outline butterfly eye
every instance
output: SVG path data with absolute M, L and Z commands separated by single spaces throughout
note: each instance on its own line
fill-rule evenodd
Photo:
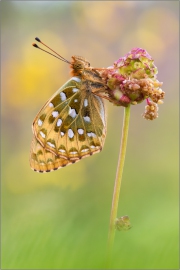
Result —
M 82 70 L 84 67 L 84 65 L 80 62 L 75 63 L 77 62 L 73 63 L 73 69 L 77 71 L 78 70 Z

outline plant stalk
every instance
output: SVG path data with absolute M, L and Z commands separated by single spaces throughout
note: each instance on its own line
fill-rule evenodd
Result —
M 114 240 L 115 234 L 115 220 L 117 217 L 118 204 L 119 200 L 119 196 L 122 179 L 123 170 L 125 158 L 127 141 L 128 135 L 129 124 L 130 114 L 130 104 L 129 106 L 124 108 L 124 118 L 123 122 L 122 135 L 120 148 L 118 164 L 117 169 L 113 195 L 111 212 L 110 219 L 110 223 L 108 237 L 106 264 L 106 267 L 109 268 L 111 263 L 111 258 Z

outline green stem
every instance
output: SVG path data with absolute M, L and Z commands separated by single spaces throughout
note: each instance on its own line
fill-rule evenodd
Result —
M 119 196 L 121 184 L 122 177 L 126 150 L 127 141 L 129 124 L 130 114 L 130 105 L 124 109 L 124 116 L 122 134 L 119 156 L 118 164 L 117 169 L 115 182 L 114 189 L 112 204 L 110 219 L 109 233 L 108 236 L 107 255 L 106 259 L 107 259 L 106 267 L 108 268 L 110 267 L 112 250 L 114 241 L 115 231 L 115 220 L 117 217 L 118 204 L 119 200 Z

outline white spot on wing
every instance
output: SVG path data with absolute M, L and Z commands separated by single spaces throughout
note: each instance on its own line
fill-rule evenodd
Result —
M 81 152 L 85 152 L 89 151 L 88 147 L 87 149 L 82 149 Z
M 70 106 L 69 115 L 73 118 L 75 118 L 77 114 L 76 113 L 75 109 L 71 109 L 71 108 Z
M 42 126 L 42 122 L 43 123 L 41 119 L 38 119 L 38 126 Z
M 88 105 L 88 100 L 86 99 L 84 99 L 84 107 L 87 107 Z
M 86 116 L 84 117 L 83 117 L 86 122 L 90 122 L 90 117 Z
M 53 103 L 49 103 L 49 107 L 54 107 Z
M 41 137 L 45 138 L 46 135 L 41 131 L 40 132 Z
M 96 147 L 93 145 L 89 146 L 93 149 Z
M 63 153 L 66 152 L 64 149 L 59 149 L 58 151 Z
M 69 153 L 71 154 L 77 154 L 77 151 L 73 151 L 71 152 Z
M 79 89 L 78 88 L 74 88 L 72 89 L 73 93 L 75 93 L 79 91 Z
M 75 99 L 74 101 L 75 103 L 78 102 L 78 99 Z
M 53 111 L 52 113 L 53 117 L 57 117 L 59 113 L 58 111 Z
M 68 134 L 69 138 L 73 138 L 74 136 L 74 131 L 73 133 L 72 129 L 68 129 Z
M 50 142 L 47 142 L 47 143 L 50 147 L 55 148 L 55 145 Z
M 73 80 L 77 82 L 81 82 L 81 79 L 78 77 L 72 77 L 71 80 Z
M 64 101 L 66 100 L 66 94 L 63 92 L 61 92 L 60 95 L 61 100 Z
M 63 137 L 65 133 L 61 131 L 60 133 L 62 137 Z
M 57 127 L 61 126 L 62 122 L 61 118 L 60 120 L 59 118 L 56 125 L 59 126 Z
M 86 134 L 90 137 L 96 137 L 96 134 L 92 132 L 90 132 Z
M 40 165 L 44 165 L 45 163 L 46 162 L 42 161 L 41 160 Z
M 84 130 L 82 129 L 78 129 L 78 132 L 81 136 L 84 132 Z
M 47 163 L 49 164 L 52 164 L 52 161 L 50 160 L 49 159 Z

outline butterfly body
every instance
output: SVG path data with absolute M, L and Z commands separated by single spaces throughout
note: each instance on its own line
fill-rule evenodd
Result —
M 106 135 L 106 120 L 103 100 L 99 95 L 100 93 L 105 92 L 105 86 L 99 72 L 90 66 L 89 62 L 80 56 L 73 56 L 71 64 L 72 74 L 73 77 L 60 88 L 45 104 L 35 118 L 32 125 L 33 137 L 30 156 L 30 165 L 33 170 L 39 172 L 49 172 L 60 168 L 78 161 L 85 157 L 89 156 L 102 150 L 102 149 Z

